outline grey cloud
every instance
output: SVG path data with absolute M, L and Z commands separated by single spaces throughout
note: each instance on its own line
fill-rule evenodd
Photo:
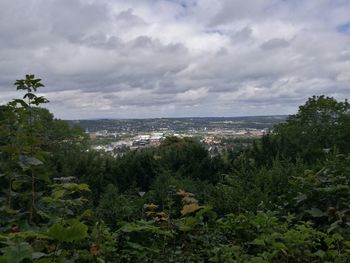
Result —
M 350 83 L 349 48 L 350 35 L 338 33 L 335 26 L 346 22 L 346 11 L 350 3 L 343 1 L 306 1 L 300 2 L 292 1 L 260 0 L 252 2 L 240 0 L 200 0 L 197 4 L 184 7 L 178 1 L 152 0 L 118 1 L 106 0 L 46 0 L 10 1 L 0 0 L 0 104 L 9 100 L 15 95 L 13 82 L 27 73 L 33 73 L 41 77 L 46 85 L 43 91 L 52 102 L 47 106 L 60 118 L 180 116 L 184 115 L 211 116 L 292 113 L 307 97 L 317 94 L 333 95 L 340 99 L 348 97 L 350 93 L 348 87 Z
M 96 30 L 100 25 L 108 20 L 108 14 L 106 6 L 99 4 L 96 2 L 89 3 L 86 1 L 83 2 L 78 0 L 55 0 L 53 1 L 47 1 L 50 3 L 45 6 L 45 2 L 38 3 L 36 7 L 39 9 L 43 8 L 40 6 L 44 4 L 46 13 L 42 14 L 43 16 L 47 16 L 47 20 L 51 21 L 52 25 L 52 30 L 55 34 L 59 34 L 65 37 L 74 38 L 80 35 L 84 35 L 90 31 Z
M 260 46 L 263 50 L 267 50 L 283 48 L 287 47 L 291 44 L 287 40 L 278 38 L 273 38 L 275 39 L 271 39 L 265 42 Z
M 107 36 L 104 34 L 100 32 L 101 33 L 91 34 L 88 36 L 84 36 L 79 39 L 76 39 L 76 43 L 82 46 L 93 47 L 93 48 L 102 49 L 107 49 L 111 50 L 115 49 L 119 49 L 123 48 L 123 42 L 119 37 L 115 36 Z
M 132 8 L 129 8 L 128 10 L 120 12 L 120 13 L 115 16 L 115 20 L 120 23 L 122 23 L 120 24 L 127 27 L 134 26 L 143 26 L 148 24 L 142 19 L 138 16 L 133 14 L 133 12 L 134 12 Z
M 235 32 L 232 36 L 232 41 L 234 42 L 238 42 L 245 41 L 251 39 L 252 34 L 253 30 L 250 27 L 246 26 L 245 27 L 237 32 Z
M 216 15 L 213 19 L 210 25 L 214 26 L 222 24 L 229 23 L 236 20 L 249 18 L 252 17 L 256 17 L 257 15 L 269 13 L 269 7 L 273 6 L 276 1 L 266 0 L 256 0 L 253 2 L 248 1 L 232 0 L 221 0 L 221 9 Z

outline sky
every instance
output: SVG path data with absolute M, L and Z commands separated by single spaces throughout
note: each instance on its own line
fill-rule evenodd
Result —
M 23 78 L 27 74 L 33 74 L 42 79 L 45 86 L 40 92 L 51 101 L 46 106 L 56 117 L 66 119 L 116 118 L 184 117 L 269 115 L 292 114 L 311 96 L 324 94 L 342 101 L 350 96 L 350 0 L 120 0 L 0 0 L 0 105 L 20 95 L 13 86 L 14 80 Z

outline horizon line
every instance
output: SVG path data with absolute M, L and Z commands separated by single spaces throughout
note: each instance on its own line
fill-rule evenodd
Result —
M 178 116 L 180 117 L 155 117 L 135 118 L 92 118 L 72 119 L 63 119 L 63 118 L 60 120 L 69 121 L 85 121 L 104 120 L 142 120 L 161 119 L 194 119 L 213 118 L 238 118 L 257 117 L 286 117 L 291 115 L 293 114 L 278 114 L 274 115 L 251 115 L 231 116 L 204 116 L 200 117 L 198 116 L 184 117 Z

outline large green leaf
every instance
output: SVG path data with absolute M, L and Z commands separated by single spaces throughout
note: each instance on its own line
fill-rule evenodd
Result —
M 304 211 L 306 212 L 312 216 L 313 217 L 321 217 L 326 216 L 326 213 L 322 212 L 320 209 L 313 207 L 315 208 L 311 208 L 311 209 Z
M 32 166 L 36 166 L 41 165 L 44 163 L 38 159 L 33 157 L 30 157 L 23 155 L 22 154 L 19 158 L 19 162 L 18 163 L 21 167 L 23 170 L 27 170 Z
M 62 242 L 69 242 L 78 241 L 83 239 L 87 236 L 87 232 L 88 228 L 85 224 L 82 223 L 77 220 L 74 220 L 70 221 L 69 226 L 67 227 L 61 224 L 55 224 L 50 227 L 46 234 L 48 236 L 55 240 Z
M 32 247 L 26 242 L 17 242 L 19 243 L 14 243 L 9 246 L 6 247 L 1 249 L 2 254 L 3 252 L 3 257 L 2 257 L 4 262 L 13 263 L 19 263 L 23 260 L 28 258 L 31 259 L 32 257 Z

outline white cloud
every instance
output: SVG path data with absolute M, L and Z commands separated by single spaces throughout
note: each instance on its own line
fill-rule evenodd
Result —
M 209 89 L 206 87 L 202 87 L 198 89 L 193 89 L 185 91 L 186 92 L 178 93 L 176 96 L 176 100 L 181 102 L 192 101 L 196 101 L 205 98 L 208 94 Z

